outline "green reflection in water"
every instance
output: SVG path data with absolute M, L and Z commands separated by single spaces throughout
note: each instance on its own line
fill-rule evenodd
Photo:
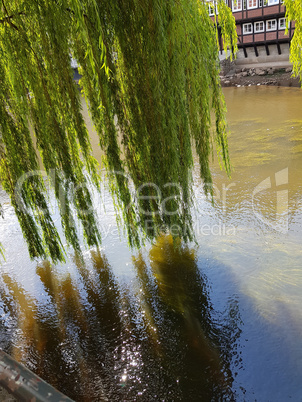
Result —
M 16 359 L 28 365 L 32 370 L 72 398 L 78 401 L 105 400 L 136 400 L 139 396 L 145 400 L 208 400 L 234 397 L 231 389 L 233 380 L 230 368 L 232 356 L 236 351 L 233 345 L 240 331 L 238 327 L 239 317 L 236 302 L 229 306 L 227 322 L 221 323 L 209 304 L 206 281 L 199 272 L 194 251 L 180 245 L 175 249 L 171 237 L 161 237 L 151 249 L 148 258 L 140 254 L 133 258 L 134 277 L 131 283 L 124 284 L 116 278 L 105 256 L 99 251 L 91 251 L 91 261 L 85 265 L 76 255 L 73 259 L 78 272 L 74 275 L 58 273 L 57 269 L 46 262 L 37 266 L 36 271 L 45 292 L 44 297 L 36 299 L 25 291 L 22 286 L 6 274 L 2 274 L 1 296 L 4 308 L 15 322 L 16 333 L 11 342 L 11 352 Z

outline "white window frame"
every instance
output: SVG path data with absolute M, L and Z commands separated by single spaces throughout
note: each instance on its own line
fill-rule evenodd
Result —
M 215 14 L 214 10 L 215 12 L 215 7 L 213 5 L 209 4 L 208 5 L 209 16 L 214 16 Z
M 279 0 L 268 0 L 268 6 L 270 6 L 274 5 L 279 4 Z
M 281 30 L 285 30 L 286 28 L 286 18 L 280 18 L 278 21 L 278 29 Z M 281 21 L 284 21 L 284 26 L 281 26 Z
M 242 25 L 242 29 L 243 35 L 245 35 L 252 34 L 253 32 L 253 24 L 251 23 L 247 23 Z M 245 31 L 245 27 L 247 27 L 247 26 L 251 27 L 251 31 Z
M 258 8 L 258 0 L 247 0 L 247 9 L 253 9 Z M 256 5 L 254 6 L 249 7 L 249 1 L 256 1 Z
M 213 16 L 218 14 L 217 4 L 216 0 L 206 0 L 206 3 L 208 7 L 209 15 L 209 16 Z
M 243 0 L 232 0 L 232 10 L 233 12 L 237 12 L 242 11 L 242 4 Z M 238 6 L 239 4 L 239 8 Z
M 260 33 L 265 31 L 265 25 L 264 21 L 256 21 L 254 24 L 254 33 Z M 256 24 L 262 24 L 263 29 L 262 27 L 262 29 L 258 29 L 257 31 L 256 26 Z
M 270 32 L 271 31 L 276 31 L 278 26 L 277 24 L 277 20 L 275 19 L 271 20 L 267 20 L 266 23 L 266 31 Z M 275 22 L 275 28 L 268 28 L 268 23 L 271 22 Z

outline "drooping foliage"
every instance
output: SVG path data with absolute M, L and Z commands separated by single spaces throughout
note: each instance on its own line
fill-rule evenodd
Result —
M 230 52 L 230 59 L 233 60 L 233 54 L 237 52 L 237 31 L 233 29 L 236 23 L 234 17 L 230 8 L 225 6 L 225 2 L 221 1 L 216 1 L 215 9 L 216 7 L 218 14 L 215 14 L 215 21 L 216 25 L 220 27 L 221 31 L 223 48 L 226 55 Z M 218 28 L 217 31 L 218 34 Z
M 99 186 L 98 165 L 93 157 L 88 133 L 81 111 L 81 94 L 73 77 L 70 55 L 77 60 L 81 76 L 80 85 L 94 123 L 104 155 L 103 164 L 107 170 L 109 183 L 131 245 L 137 245 L 146 237 L 152 239 L 161 232 L 171 230 L 173 234 L 187 240 L 192 238 L 190 213 L 193 147 L 198 155 L 201 176 L 207 189 L 212 188 L 209 162 L 214 142 L 225 169 L 229 172 L 224 99 L 220 88 L 217 35 L 215 25 L 208 15 L 208 8 L 198 0 L 163 1 L 159 0 L 0 0 L 0 178 L 3 188 L 9 195 L 28 245 L 30 256 L 63 260 L 64 252 L 60 237 L 51 215 L 43 178 L 36 171 L 41 168 L 38 158 L 40 154 L 42 167 L 50 178 L 59 205 L 61 222 L 67 244 L 80 251 L 76 220 L 80 222 L 88 246 L 98 245 L 101 240 L 88 183 Z M 220 21 L 227 47 L 236 47 L 235 27 L 231 14 L 223 2 L 219 5 Z M 214 112 L 216 130 L 211 133 L 211 112 Z M 130 180 L 135 191 L 131 191 Z
M 287 26 L 286 31 L 286 35 L 288 32 L 288 28 L 290 21 L 294 22 L 294 26 L 295 30 L 291 41 L 290 52 L 290 60 L 293 64 L 293 71 L 294 75 L 299 76 L 302 81 L 302 4 L 300 0 L 284 0 L 283 2 L 286 8 L 286 17 L 287 21 L 286 26 Z

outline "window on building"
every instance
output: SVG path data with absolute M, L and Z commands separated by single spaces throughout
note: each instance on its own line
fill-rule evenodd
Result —
M 277 29 L 277 20 L 269 20 L 267 21 L 266 22 L 266 30 L 268 31 L 272 31 Z
M 242 9 L 242 0 L 232 0 L 232 11 L 236 12 L 237 11 L 241 11 Z
M 243 0 L 243 10 L 246 10 L 247 8 L 247 0 Z
M 250 9 L 257 8 L 258 4 L 257 5 L 258 1 L 259 0 L 247 0 L 247 5 L 249 10 Z
M 286 18 L 280 18 L 279 21 L 279 28 L 280 30 L 285 29 L 286 29 Z
M 254 30 L 255 34 L 257 32 L 264 32 L 264 22 L 262 21 L 258 21 L 260 22 L 255 22 L 254 25 Z
M 275 5 L 275 4 L 279 4 L 279 0 L 268 0 L 268 6 Z
M 216 1 L 214 0 L 206 0 L 207 5 L 208 3 L 208 7 L 209 15 L 211 16 L 215 16 L 213 15 L 218 14 Z
M 243 30 L 243 34 L 248 34 L 253 33 L 253 27 L 252 23 L 246 23 L 248 24 L 243 24 L 242 28 Z
M 210 16 L 214 16 L 215 12 L 214 14 L 215 7 L 211 4 L 209 6 L 208 4 L 209 14 Z
M 259 7 L 264 7 L 268 5 L 268 0 L 259 0 Z

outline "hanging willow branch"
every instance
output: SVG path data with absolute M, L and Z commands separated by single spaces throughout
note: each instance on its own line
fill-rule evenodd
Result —
M 292 40 L 291 39 L 290 54 L 290 62 L 293 63 L 293 74 L 299 77 L 302 82 L 302 5 L 300 0 L 284 0 L 283 2 L 286 8 L 286 29 L 285 34 L 288 34 L 288 29 L 290 21 L 294 22 L 294 26 L 295 28 Z
M 227 146 L 224 98 L 220 88 L 218 50 L 215 25 L 209 17 L 207 7 L 198 0 L 163 1 L 159 0 L 38 0 L 3 0 L 0 9 L 0 137 L 2 151 L 0 158 L 0 177 L 3 188 L 9 194 L 28 246 L 30 257 L 50 258 L 54 261 L 64 260 L 64 250 L 50 212 L 43 178 L 36 174 L 29 174 L 20 187 L 20 178 L 39 169 L 37 153 L 41 156 L 43 167 L 52 180 L 67 244 L 80 252 L 80 241 L 73 213 L 74 209 L 82 226 L 88 246 L 98 245 L 101 239 L 89 189 L 87 176 L 97 187 L 99 182 L 97 161 L 93 158 L 88 132 L 81 112 L 81 99 L 70 64 L 70 54 L 77 60 L 82 76 L 80 84 L 97 131 L 111 188 L 131 245 L 138 246 L 143 238 L 153 239 L 162 231 L 169 230 L 186 241 L 192 239 L 192 232 L 190 212 L 193 157 L 191 152 L 194 146 L 199 159 L 201 176 L 209 189 L 211 186 L 209 159 L 212 153 L 212 139 L 216 142 L 219 156 L 227 172 L 230 170 Z M 220 21 L 226 45 L 230 48 L 236 44 L 235 26 L 230 12 L 223 2 L 219 7 Z M 216 130 L 213 137 L 211 131 L 211 110 L 215 113 Z M 138 193 L 130 193 L 129 177 Z

